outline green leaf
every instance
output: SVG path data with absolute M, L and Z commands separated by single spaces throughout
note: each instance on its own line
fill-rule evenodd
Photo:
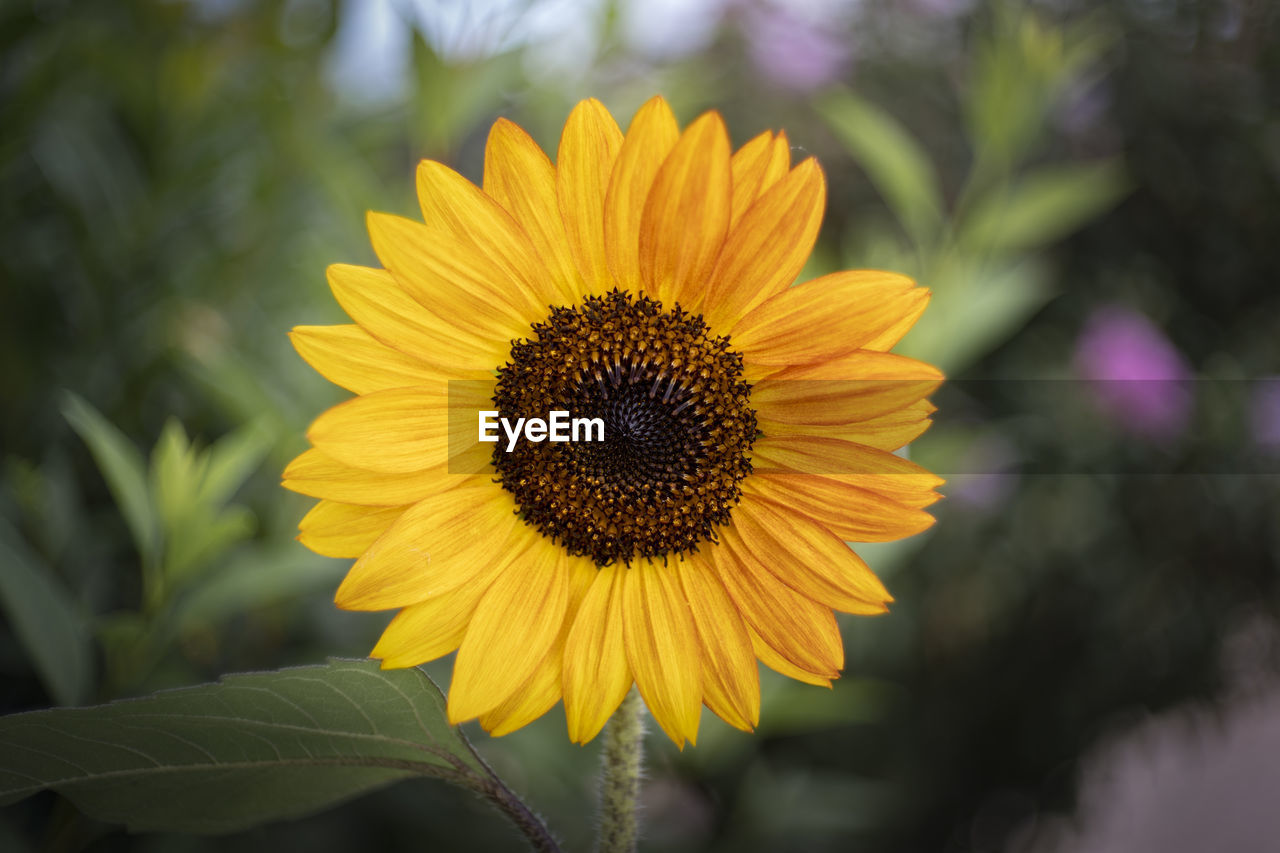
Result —
M 146 470 L 141 453 L 124 435 L 85 400 L 70 391 L 63 394 L 62 411 L 64 416 L 88 446 L 98 465 L 132 534 L 146 566 L 158 565 L 160 543 L 160 521 L 153 508 L 148 487 Z
M 818 108 L 852 156 L 861 166 L 903 226 L 918 244 L 931 238 L 941 219 L 942 203 L 938 177 L 928 156 L 906 129 L 884 110 L 848 91 L 839 91 L 823 98 L 818 104 Z
M 318 556 L 291 542 L 267 549 L 248 549 L 190 591 L 177 598 L 172 614 L 175 626 L 183 628 L 202 623 L 215 623 L 232 616 L 282 599 L 298 597 L 313 589 L 333 589 L 350 566 L 349 562 Z
M 174 418 L 169 418 L 166 422 L 151 455 L 150 476 L 150 487 L 157 510 L 161 517 L 166 540 L 171 540 L 180 520 L 191 514 L 195 488 L 201 477 L 196 455 L 181 423 Z
M 0 519 L 0 602 L 17 637 L 29 655 L 42 682 L 55 702 L 62 705 L 76 705 L 87 699 L 92 686 L 93 675 L 91 637 L 70 590 L 25 546 L 16 530 L 5 519 Z
M 256 518 L 246 507 L 232 506 L 215 516 L 211 513 L 190 516 L 176 524 L 170 532 L 165 569 L 167 574 L 178 582 L 186 582 L 200 571 L 209 567 L 214 558 L 226 551 L 237 542 L 249 536 L 256 527 Z
M 205 451 L 193 446 L 180 423 L 172 419 L 167 423 L 152 453 L 150 479 L 153 500 L 163 519 L 164 573 L 171 582 L 184 583 L 220 553 L 252 532 L 255 518 L 245 508 L 236 506 L 222 508 L 225 502 L 251 472 L 267 449 L 268 437 L 264 430 L 249 426 L 229 435 Z
M 1009 263 L 984 264 L 971 257 L 949 257 L 931 271 L 928 278 L 934 294 L 930 308 L 896 348 L 895 352 L 929 362 L 952 375 L 1011 336 L 1037 310 L 1053 296 L 1048 270 L 1036 255 L 1015 256 Z
M 416 669 L 381 671 L 374 661 L 333 660 L 324 665 L 228 676 L 218 683 L 170 691 L 90 708 L 41 711 L 0 718 L 0 805 L 15 802 L 42 790 L 57 790 L 93 818 L 126 824 L 131 830 L 221 833 L 241 830 L 267 821 L 300 816 L 406 777 L 427 776 L 443 778 L 492 797 L 506 790 L 446 717 L 444 695 L 424 673 Z
M 198 493 L 198 499 L 209 506 L 219 506 L 226 502 L 253 472 L 265 455 L 271 445 L 271 437 L 263 422 L 254 422 L 225 436 L 210 447 L 207 453 L 207 463 Z
M 996 188 L 977 200 L 971 213 L 960 226 L 960 243 L 975 251 L 1008 251 L 1032 249 L 1050 244 L 1065 237 L 1115 204 L 1130 188 L 1119 160 L 1108 160 L 1100 163 L 1062 165 L 1042 168 L 1029 174 L 1011 186 Z

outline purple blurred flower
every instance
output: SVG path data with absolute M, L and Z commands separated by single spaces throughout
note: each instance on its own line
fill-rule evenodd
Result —
M 1272 450 L 1280 450 L 1280 378 L 1269 378 L 1260 382 L 1253 391 L 1251 402 L 1250 418 L 1253 438 L 1257 445 Z
M 752 5 L 744 10 L 744 30 L 752 61 L 766 76 L 779 85 L 796 91 L 810 91 L 838 79 L 846 69 L 850 57 L 849 38 L 839 20 L 813 20 L 777 5 L 766 3 Z
M 1190 378 L 1190 370 L 1182 356 L 1156 326 L 1140 313 L 1118 306 L 1108 306 L 1095 311 L 1086 324 L 1076 345 L 1075 362 L 1077 373 L 1091 383 L 1098 404 L 1118 425 L 1133 433 L 1157 440 L 1171 439 L 1182 433 L 1190 417 L 1192 399 L 1185 382 Z

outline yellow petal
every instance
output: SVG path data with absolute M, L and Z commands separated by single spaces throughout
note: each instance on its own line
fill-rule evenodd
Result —
M 733 186 L 730 225 L 731 229 L 735 226 L 747 209 L 755 200 L 758 195 L 760 183 L 763 178 L 773 150 L 773 135 L 771 131 L 765 131 L 750 140 L 734 153 L 731 158 L 731 174 Z
M 404 607 L 387 626 L 370 656 L 381 660 L 383 669 L 413 667 L 456 651 L 462 641 L 477 606 L 498 575 L 515 561 L 524 557 L 524 552 L 517 551 L 497 560 L 459 587 Z
M 910 507 L 928 506 L 940 497 L 934 490 L 945 481 L 918 465 L 891 453 L 840 439 L 797 435 L 761 436 L 752 448 L 753 464 L 757 472 L 763 474 L 819 474 L 837 478 L 844 482 L 874 491 Z
M 794 379 L 830 381 L 843 380 L 894 382 L 941 382 L 945 377 L 939 369 L 925 362 L 896 354 L 864 349 L 858 349 L 832 359 L 815 363 L 791 366 L 775 370 L 769 375 L 769 379 Z
M 725 241 L 729 223 L 732 186 L 730 167 L 730 146 L 723 119 L 712 111 L 695 120 L 682 135 L 656 175 L 643 211 L 639 241 L 639 261 L 646 292 L 669 308 L 678 303 L 689 310 L 696 310 L 705 293 L 705 288 Z
M 610 564 L 599 569 L 581 604 L 567 637 L 564 654 L 563 690 L 569 738 L 572 742 L 585 743 L 595 737 L 625 697 L 633 681 L 627 661 L 623 622 L 623 587 L 630 577 L 629 569 Z
M 627 570 L 633 574 L 623 586 L 623 610 L 627 658 L 639 690 L 655 720 L 668 736 L 682 749 L 686 740 L 696 744 L 701 704 L 701 659 L 696 631 L 680 586 L 667 567 L 645 562 L 634 565 Z
M 868 615 L 886 612 L 886 605 L 892 598 L 880 580 L 860 557 L 851 550 L 845 541 L 805 514 L 767 500 L 743 500 L 735 510 L 734 525 L 746 549 L 776 578 L 817 603 L 846 612 Z M 769 494 L 768 482 L 763 486 L 757 483 L 753 488 L 752 497 Z
M 757 632 L 767 645 L 792 664 L 806 671 L 828 678 L 837 677 L 843 665 L 842 641 L 831 609 L 785 585 L 766 569 L 743 542 L 735 527 L 721 529 L 721 544 L 709 550 L 708 555 L 747 625 Z
M 322 499 L 300 522 L 299 541 L 314 552 L 326 556 L 338 558 L 358 558 L 406 510 L 406 506 L 372 507 L 338 503 Z
M 425 498 L 406 511 L 356 562 L 336 592 L 335 603 L 344 610 L 380 610 L 406 606 L 460 587 L 509 554 L 528 549 L 538 534 L 517 520 L 513 499 L 493 483 L 463 487 Z
M 790 287 L 803 268 L 811 252 L 821 224 L 826 202 L 825 178 L 815 159 L 809 158 L 757 199 L 730 232 L 724 249 L 710 278 L 704 313 L 712 328 L 727 327 L 759 304 Z
M 573 260 L 559 211 L 555 167 L 534 140 L 520 126 L 500 117 L 490 131 L 485 151 L 484 191 L 507 210 L 531 240 L 540 264 L 554 284 L 566 295 L 563 302 L 576 304 L 586 293 L 585 286 Z
M 613 118 L 598 100 L 589 99 L 579 103 L 571 113 L 563 130 L 557 156 L 557 189 L 558 205 L 571 253 L 589 293 L 603 293 L 613 286 L 604 245 L 604 208 L 614 162 L 623 142 L 623 135 Z
M 859 350 L 831 361 L 790 368 L 756 383 L 751 392 L 752 405 L 760 416 L 770 421 L 823 426 L 836 426 L 870 420 L 913 405 L 933 392 L 943 380 L 942 373 L 926 363 L 893 354 Z
M 760 695 L 758 673 L 750 640 L 740 614 L 720 580 L 700 552 L 690 558 L 676 561 L 675 567 L 691 611 L 702 649 L 703 698 L 706 705 L 729 724 L 745 731 L 752 731 L 759 721 Z
M 307 496 L 366 506 L 400 506 L 414 503 L 430 495 L 476 480 L 451 473 L 443 466 L 428 470 L 402 474 L 379 473 L 357 468 L 338 461 L 314 448 L 300 455 L 290 463 L 284 474 L 283 487 Z
M 923 298 L 919 298 L 910 303 L 910 308 L 897 320 L 884 330 L 862 345 L 863 349 L 887 352 L 897 344 L 915 324 L 927 307 L 929 302 L 929 294 L 926 290 Z
M 658 95 L 643 105 L 633 119 L 615 162 L 606 201 L 604 229 L 608 265 L 618 286 L 624 289 L 637 292 L 641 290 L 639 250 L 639 235 L 645 203 L 659 169 L 679 138 L 679 129 L 674 115 L 664 99 Z
M 832 678 L 804 670 L 787 661 L 772 648 L 754 631 L 748 626 L 748 631 L 754 652 L 761 662 L 775 671 L 783 675 L 808 684 L 830 688 Z
M 328 280 L 335 297 L 346 313 L 374 338 L 394 349 L 427 363 L 448 370 L 456 378 L 467 378 L 479 371 L 490 371 L 504 360 L 509 350 L 509 341 L 486 332 L 481 335 L 462 330 L 446 322 L 413 299 L 388 271 L 335 263 L 327 269 Z
M 450 381 L 447 387 L 447 401 L 448 437 L 447 441 L 448 469 L 452 474 L 493 474 L 492 459 L 497 444 L 480 442 L 478 438 L 478 413 L 483 410 L 492 410 L 496 381 L 492 376 L 484 380 Z
M 448 397 L 446 383 L 436 382 L 411 388 L 394 388 L 363 395 L 333 406 L 314 421 L 307 434 L 316 448 L 338 461 L 371 471 L 390 473 L 405 473 L 437 467 L 448 463 Z
M 766 131 L 751 140 L 734 154 L 731 161 L 733 195 L 730 227 L 734 228 L 745 212 L 761 194 L 788 173 L 790 166 L 789 144 L 785 133 L 780 133 L 776 139 L 771 132 Z
M 561 699 L 564 649 L 567 636 L 578 609 L 597 573 L 595 566 L 587 560 L 562 553 L 560 559 L 568 565 L 570 574 L 569 603 L 560 633 L 552 647 L 530 677 L 510 696 L 496 707 L 480 716 L 480 724 L 493 736 L 501 736 L 516 730 L 542 716 Z
M 479 716 L 480 725 L 493 737 L 503 736 L 525 726 L 544 715 L 562 698 L 560 651 L 554 646 L 534 670 L 531 676 L 500 704 Z
M 338 325 L 334 326 L 297 326 L 290 333 L 290 339 L 298 353 L 318 372 L 337 385 L 358 394 L 391 388 L 411 386 L 446 378 L 442 371 L 381 343 L 357 325 Z
M 764 364 L 804 364 L 828 360 L 856 350 L 897 324 L 927 299 L 927 290 L 915 286 L 910 279 L 895 273 L 859 270 L 834 273 L 785 290 L 759 305 L 739 321 L 732 331 L 733 344 L 748 359 Z
M 896 540 L 922 532 L 932 526 L 935 518 L 917 507 L 912 507 L 890 498 L 879 492 L 857 486 L 838 477 L 809 474 L 779 474 L 755 473 L 743 486 L 743 493 L 762 496 L 815 520 L 843 542 L 879 542 Z M 848 612 L 861 612 L 838 606 L 829 601 L 823 601 Z
M 757 199 L 771 189 L 775 183 L 783 179 L 791 169 L 791 147 L 789 139 L 785 131 L 780 130 L 774 139 L 769 160 L 767 164 L 757 192 Z
M 575 293 L 561 280 L 553 279 L 539 260 L 532 241 L 512 216 L 500 204 L 458 173 L 436 161 L 423 160 L 417 169 L 417 185 L 420 204 L 427 224 L 443 226 L 457 246 L 466 246 L 502 276 L 517 285 L 509 298 L 528 309 L 527 316 L 540 320 L 547 312 L 548 306 L 562 304 L 573 299 Z
M 767 436 L 795 435 L 840 438 L 882 450 L 893 451 L 905 446 L 924 432 L 931 424 L 930 416 L 937 408 L 925 399 L 911 405 L 883 415 L 851 424 L 823 426 L 808 424 L 795 424 L 774 420 L 757 410 L 757 421 L 760 432 Z
M 366 217 L 372 244 L 379 259 L 408 293 L 430 311 L 479 336 L 505 341 L 526 336 L 532 323 L 545 317 L 545 310 L 532 308 L 519 284 L 493 265 L 481 252 L 455 238 L 443 227 L 431 227 L 394 215 L 372 212 Z
M 499 576 L 482 599 L 474 614 L 456 658 L 448 701 L 448 717 L 453 724 L 472 719 L 498 706 L 529 679 L 550 650 L 562 628 L 569 599 L 569 566 L 557 545 L 545 540 Z

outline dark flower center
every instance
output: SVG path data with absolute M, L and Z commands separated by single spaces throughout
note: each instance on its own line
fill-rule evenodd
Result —
M 748 406 L 750 386 L 742 380 L 742 356 L 730 349 L 728 337 L 711 337 L 701 316 L 664 308 L 656 300 L 615 291 L 572 308 L 554 308 L 546 321 L 534 326 L 529 339 L 513 343 L 509 363 L 499 370 L 494 402 L 502 418 L 547 418 L 552 411 L 567 411 L 571 418 L 599 418 L 603 423 L 603 441 L 519 441 L 509 453 L 503 441 L 495 446 L 493 460 L 501 485 L 515 497 L 524 520 L 574 554 L 590 557 L 599 565 L 691 552 L 703 541 L 715 541 L 715 527 L 729 523 L 730 511 L 740 498 L 740 483 L 752 470 L 747 456 L 757 433 L 755 412 Z

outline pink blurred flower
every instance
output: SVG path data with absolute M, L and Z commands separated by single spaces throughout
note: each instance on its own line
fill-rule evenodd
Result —
M 1252 434 L 1255 444 L 1268 449 L 1280 451 L 1280 378 L 1270 378 L 1261 381 L 1253 390 L 1250 411 Z
M 743 25 L 751 59 L 758 69 L 774 82 L 783 87 L 798 91 L 809 91 L 839 79 L 844 72 L 850 59 L 849 36 L 839 20 L 812 20 L 780 5 L 766 3 L 751 5 L 744 10 Z
M 1091 383 L 1097 403 L 1118 425 L 1132 433 L 1156 440 L 1170 439 L 1182 434 L 1190 417 L 1192 398 L 1186 382 L 1190 377 L 1190 370 L 1183 357 L 1156 326 L 1140 313 L 1120 306 L 1108 306 L 1095 311 L 1085 325 L 1076 346 L 1075 361 L 1077 373 Z

